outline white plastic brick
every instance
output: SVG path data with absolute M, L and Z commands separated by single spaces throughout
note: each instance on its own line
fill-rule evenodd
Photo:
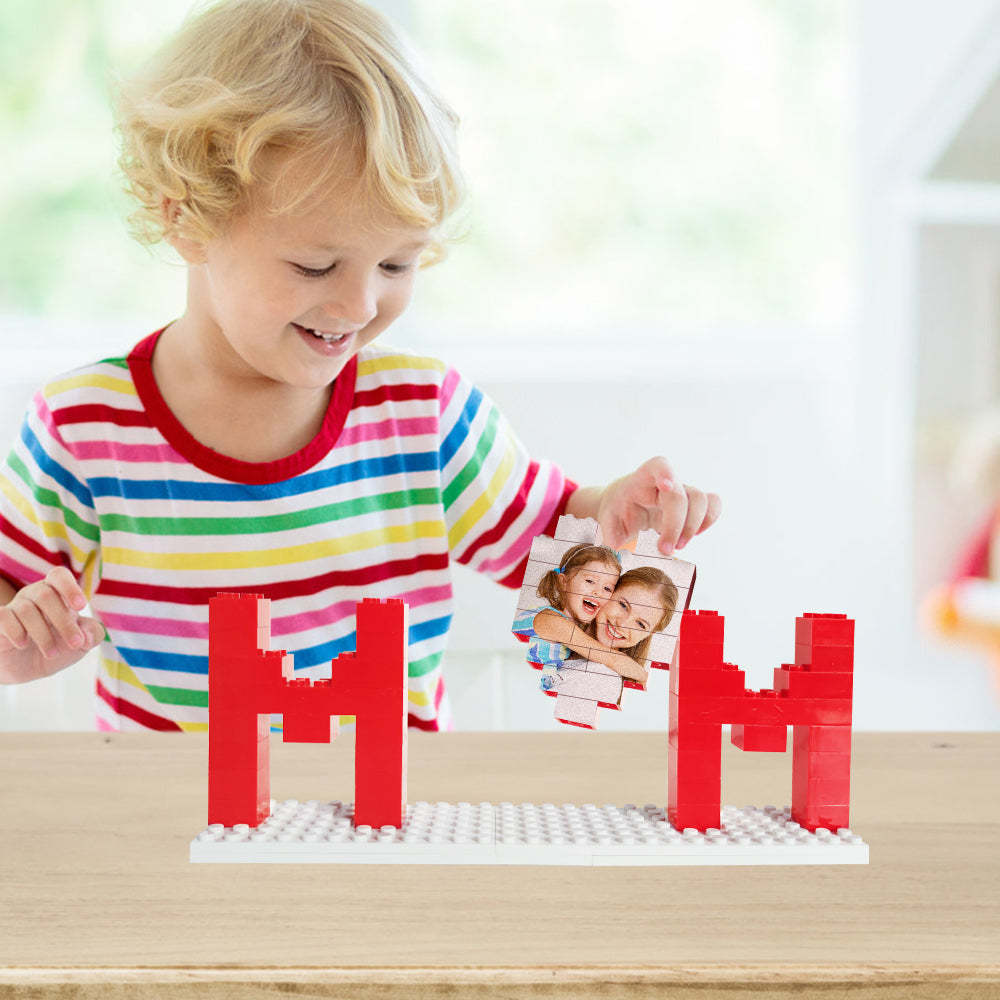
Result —
M 585 670 L 590 673 L 594 673 L 608 676 L 612 676 L 620 679 L 621 675 L 608 666 L 595 661 L 572 658 L 566 662 L 565 667 L 581 670 Z
M 566 543 L 544 535 L 539 535 L 533 540 L 529 554 L 529 559 L 545 565 L 549 569 L 558 566 L 564 554 L 571 546 Z
M 588 727 L 595 729 L 597 726 L 599 706 L 596 700 L 563 695 L 557 691 L 553 715 L 556 720 Z
M 720 830 L 674 830 L 660 806 L 572 804 L 418 802 L 407 806 L 403 827 L 352 827 L 353 803 L 290 800 L 271 804 L 271 816 L 257 827 L 210 825 L 190 843 L 191 862 L 240 863 L 273 863 L 554 865 L 623 866 L 868 864 L 869 846 L 849 829 L 809 832 L 790 820 L 789 809 L 723 806 Z
M 658 547 L 659 534 L 653 529 L 646 529 L 638 533 L 636 538 L 635 553 L 637 556 L 646 557 L 664 558 Z
M 647 660 L 670 664 L 672 660 L 678 641 L 677 636 L 661 633 L 656 633 L 652 636 L 647 652 Z
M 553 569 L 557 564 L 550 564 L 530 559 L 526 567 L 519 600 L 519 609 L 525 609 L 538 606 L 545 603 L 538 595 L 537 589 L 544 575 Z
M 558 519 L 555 537 L 558 541 L 603 545 L 601 531 L 596 519 L 590 518 L 581 519 L 568 515 L 563 515 Z
M 568 661 L 565 667 L 558 673 L 560 682 L 556 686 L 559 695 L 617 704 L 622 694 L 623 687 L 622 678 L 615 673 L 605 674 L 585 669 L 573 669 L 573 661 Z M 580 661 L 582 666 L 588 666 L 584 661 Z

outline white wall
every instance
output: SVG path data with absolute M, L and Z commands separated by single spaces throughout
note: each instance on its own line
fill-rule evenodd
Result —
M 722 520 L 680 554 L 699 566 L 692 606 L 717 610 L 726 617 L 727 656 L 747 669 L 748 683 L 755 688 L 772 686 L 772 669 L 794 656 L 794 618 L 807 610 L 863 614 L 852 593 L 857 557 L 851 542 L 863 514 L 850 487 L 851 442 L 847 372 L 842 353 L 826 344 L 775 343 L 749 332 L 727 347 L 694 342 L 640 344 L 623 337 L 618 352 L 591 350 L 588 357 L 548 367 L 543 359 L 525 373 L 495 357 L 457 359 L 510 416 L 532 453 L 557 459 L 571 476 L 586 484 L 609 481 L 658 452 L 667 456 L 685 481 L 719 492 L 725 505 Z M 456 701 L 456 719 L 485 725 L 490 717 L 466 672 L 486 673 L 476 684 L 485 693 L 497 688 L 487 653 L 476 660 L 465 651 L 510 648 L 514 654 L 495 667 L 513 672 L 502 679 L 504 727 L 551 726 L 552 703 L 537 691 L 538 675 L 524 664 L 522 646 L 512 647 L 509 630 L 517 597 L 464 573 L 450 646 L 449 675 L 463 694 Z M 647 694 L 625 691 L 622 713 L 602 712 L 601 728 L 663 728 L 666 710 L 666 675 L 657 672 Z M 880 726 L 878 704 L 865 696 L 871 685 L 859 668 L 858 725 Z

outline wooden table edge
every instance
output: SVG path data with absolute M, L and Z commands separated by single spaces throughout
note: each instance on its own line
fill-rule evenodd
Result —
M 446 984 L 484 985 L 510 985 L 592 983 L 699 985 L 755 984 L 780 986 L 798 983 L 859 985 L 989 983 L 1000 983 L 1000 964 L 953 965 L 894 963 L 858 964 L 708 964 L 573 966 L 335 967 L 185 966 L 68 967 L 0 966 L 0 986 L 92 985 L 100 983 L 143 984 L 242 983 L 382 984 L 390 986 Z

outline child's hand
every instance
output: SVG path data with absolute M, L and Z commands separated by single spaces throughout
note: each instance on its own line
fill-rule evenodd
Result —
M 44 579 L 21 589 L 0 611 L 0 682 L 13 683 L 27 681 L 52 674 L 78 661 L 103 638 L 104 629 L 96 619 L 83 617 L 76 613 L 86 607 L 86 598 L 71 572 L 63 566 L 49 572 Z
M 635 537 L 639 531 L 651 528 L 659 533 L 658 547 L 665 556 L 672 556 L 675 549 L 682 549 L 692 537 L 705 530 L 717 520 L 721 512 L 721 502 L 719 496 L 678 482 L 665 458 L 658 456 L 647 461 L 634 472 L 611 483 L 596 497 L 596 511 L 592 495 L 588 496 L 588 491 L 579 490 L 572 494 L 566 511 L 580 517 L 595 517 L 600 525 L 605 545 L 619 547 Z
M 648 680 L 649 670 L 643 663 L 639 663 L 625 654 L 613 650 L 607 653 L 592 651 L 592 659 L 609 667 L 625 679 L 633 680 L 644 686 Z

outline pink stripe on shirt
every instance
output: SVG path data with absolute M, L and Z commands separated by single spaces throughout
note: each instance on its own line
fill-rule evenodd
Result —
M 208 624 L 194 621 L 104 611 L 102 615 L 102 620 L 108 628 L 120 631 L 156 635 L 203 639 L 208 639 Z
M 105 611 L 101 618 L 108 628 L 125 632 L 200 639 L 208 639 L 208 626 L 205 622 L 110 612 Z M 336 624 L 345 619 L 353 617 L 356 611 L 356 600 L 337 602 L 326 607 L 303 613 L 276 618 L 271 621 L 271 635 L 276 637 Z M 400 594 L 399 598 L 403 600 L 412 608 L 450 599 L 452 595 L 451 586 L 444 586 L 420 588 Z
M 14 580 L 20 581 L 24 586 L 42 579 L 44 575 L 4 553 L 0 553 L 0 571 L 9 576 Z
M 388 419 L 383 421 L 366 423 L 353 427 L 345 427 L 338 439 L 338 445 L 351 445 L 361 442 L 422 435 L 435 435 L 437 431 L 437 420 L 433 418 Z
M 271 634 L 275 637 L 322 626 L 328 626 L 354 616 L 356 612 L 356 600 L 338 602 L 314 611 L 272 619 L 271 626 Z M 449 600 L 452 596 L 451 585 L 442 586 L 420 588 L 403 592 L 395 596 L 404 601 L 413 609 L 436 602 Z
M 91 440 L 75 442 L 73 446 L 73 453 L 78 459 L 85 460 L 108 459 L 131 463 L 155 463 L 162 462 L 182 464 L 186 461 L 170 444 L 155 445 L 125 444 L 120 442 Z
M 440 412 L 445 413 L 452 397 L 459 382 L 459 375 L 455 369 L 449 369 L 441 385 L 439 400 L 440 400 Z

